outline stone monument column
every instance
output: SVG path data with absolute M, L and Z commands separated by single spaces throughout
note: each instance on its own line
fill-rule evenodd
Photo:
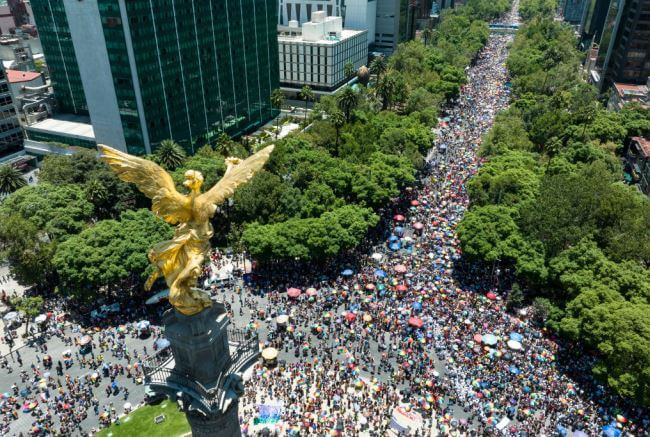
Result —
M 163 316 L 165 336 L 170 342 L 169 348 L 161 350 L 143 363 L 146 384 L 150 390 L 167 394 L 170 398 L 179 400 L 190 424 L 194 437 L 235 437 L 241 435 L 238 413 L 238 399 L 244 389 L 240 374 L 259 357 L 259 347 L 257 335 L 228 327 L 230 322 L 223 304 L 216 301 L 213 305 L 194 315 L 184 315 L 173 308 L 167 311 Z

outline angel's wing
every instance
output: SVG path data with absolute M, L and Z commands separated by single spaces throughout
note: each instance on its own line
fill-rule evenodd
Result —
M 126 182 L 134 183 L 142 193 L 152 200 L 152 211 L 169 223 L 174 224 L 191 220 L 192 215 L 191 210 L 191 199 L 179 193 L 176 189 L 172 177 L 162 168 L 154 162 L 133 156 L 104 145 L 97 145 L 100 152 L 99 159 L 109 165 L 117 174 L 120 179 Z
M 250 180 L 254 174 L 260 171 L 269 158 L 275 146 L 271 145 L 263 149 L 255 154 L 235 165 L 229 165 L 223 178 L 212 188 L 195 199 L 195 201 L 200 209 L 210 206 L 220 204 L 233 195 L 236 188 Z

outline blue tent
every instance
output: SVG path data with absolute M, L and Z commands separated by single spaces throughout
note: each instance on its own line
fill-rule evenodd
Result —
M 396 251 L 400 249 L 401 247 L 402 246 L 398 243 L 394 243 L 389 246 L 389 247 L 391 250 Z
M 342 277 L 343 276 L 352 276 L 354 272 L 350 269 L 346 269 L 341 272 Z
M 602 436 L 605 437 L 618 437 L 621 435 L 621 431 L 617 429 L 615 425 L 611 424 L 607 425 L 602 428 Z
M 168 339 L 164 338 L 158 338 L 160 339 L 156 340 L 156 345 L 159 349 L 163 349 L 170 346 L 170 343 Z
M 394 232 L 397 234 L 402 234 L 404 232 L 404 228 L 400 226 L 396 226 L 398 227 L 395 227 Z
M 390 241 L 388 242 L 392 242 L 399 241 L 399 237 L 395 235 L 391 235 L 388 240 Z
M 510 372 L 516 375 L 520 374 L 522 372 L 518 368 L 514 366 L 510 366 L 509 369 Z
M 523 336 L 520 334 L 515 332 L 511 332 L 509 335 L 510 340 L 512 340 L 520 342 L 523 340 Z
M 419 302 L 415 302 L 412 304 L 412 308 L 417 311 L 421 311 L 422 309 L 422 304 Z
M 381 278 L 385 278 L 387 275 L 388 274 L 384 271 L 380 269 L 376 269 L 374 273 L 375 276 Z

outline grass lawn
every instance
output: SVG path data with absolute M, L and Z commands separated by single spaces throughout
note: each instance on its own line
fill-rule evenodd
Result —
M 177 437 L 190 432 L 190 428 L 184 413 L 178 411 L 176 403 L 165 399 L 161 404 L 142 407 L 120 420 L 120 424 L 114 424 L 108 428 L 102 430 L 95 436 L 102 437 L 132 437 L 136 436 L 159 437 Z M 158 424 L 154 423 L 154 417 L 164 414 L 165 420 Z

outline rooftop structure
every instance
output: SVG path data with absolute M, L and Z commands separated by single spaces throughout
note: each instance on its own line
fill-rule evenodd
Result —
M 34 80 L 42 78 L 42 74 L 37 72 L 29 72 L 17 70 L 8 69 L 6 71 L 7 75 L 7 79 L 9 83 L 15 83 L 30 82 Z
M 608 102 L 608 109 L 616 111 L 620 110 L 625 104 L 629 103 L 636 102 L 641 104 L 650 110 L 650 77 L 647 84 L 642 85 L 618 83 L 614 83 L 611 90 L 610 98 Z
M 280 72 L 280 81 L 283 88 L 294 89 L 307 85 L 318 91 L 331 91 L 347 82 L 351 78 L 345 76 L 345 66 L 348 62 L 352 64 L 355 71 L 367 62 L 368 51 L 367 36 L 367 30 L 352 30 L 342 29 L 342 17 L 327 17 L 323 11 L 317 11 L 312 14 L 312 21 L 304 23 L 300 28 L 295 20 L 288 27 L 279 26 L 278 44 Z
M 345 28 L 353 30 L 367 30 L 368 42 L 370 44 L 374 42 L 375 33 L 376 11 L 377 0 L 283 0 L 278 3 L 279 8 L 278 19 L 278 25 L 283 26 L 288 26 L 290 22 L 294 21 L 301 25 L 307 22 L 311 19 L 313 13 L 319 11 L 324 12 L 326 16 L 337 17 L 341 17 Z
M 84 116 L 77 116 L 69 114 L 61 114 L 53 118 L 48 118 L 44 120 L 33 124 L 25 128 L 27 138 L 33 142 L 50 143 L 68 145 L 87 148 L 94 148 L 96 144 L 95 134 L 89 118 Z M 27 143 L 27 151 L 31 153 L 29 145 Z

